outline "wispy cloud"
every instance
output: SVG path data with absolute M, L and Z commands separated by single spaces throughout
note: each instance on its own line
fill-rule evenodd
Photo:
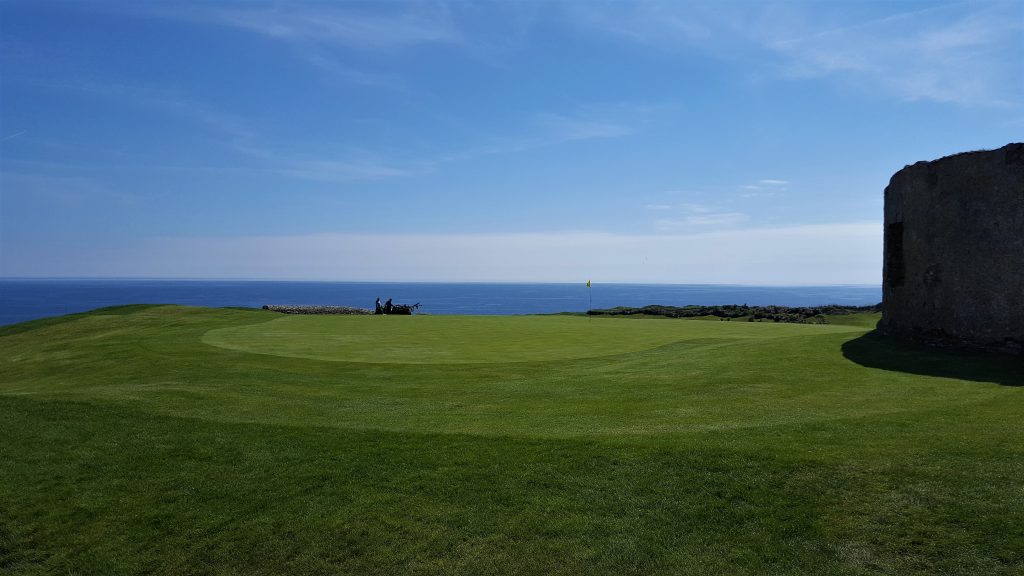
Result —
M 668 232 L 675 232 L 697 228 L 718 227 L 731 227 L 740 224 L 749 220 L 749 216 L 745 214 L 736 212 L 723 212 L 719 213 L 695 214 L 679 218 L 667 218 L 655 220 L 655 226 L 659 231 Z
M 465 45 L 468 41 L 454 19 L 451 7 L 444 3 L 383 3 L 375 5 L 373 11 L 352 3 L 294 3 L 284 6 L 240 3 L 200 3 L 170 6 L 157 3 L 140 3 L 131 8 L 135 15 L 245 30 L 286 46 L 298 58 L 324 73 L 330 79 L 354 85 L 405 90 L 405 86 L 398 76 L 354 64 L 345 54 L 365 52 L 395 52 L 429 45 L 446 46 Z
M 885 91 L 906 100 L 928 100 L 968 105 L 998 106 L 1024 103 L 1024 71 L 1019 64 L 1023 54 L 1020 41 L 1024 28 L 1024 13 L 1018 1 L 983 5 L 968 3 L 912 11 L 831 29 L 774 34 L 764 40 L 767 47 L 786 58 L 784 72 L 793 77 L 833 77 L 855 84 Z
M 0 186 L 6 196 L 29 196 L 37 200 L 44 197 L 51 206 L 69 206 L 80 207 L 100 201 L 122 203 L 131 203 L 137 200 L 136 195 L 112 187 L 94 178 L 78 175 L 57 175 L 50 172 L 38 172 L 16 171 L 6 167 L 0 171 Z
M 339 81 L 342 83 L 404 91 L 407 87 L 400 77 L 392 74 L 376 72 L 370 72 L 342 62 L 328 53 L 313 47 L 297 47 L 296 51 L 300 57 L 317 69 L 323 72 L 328 78 Z
M 535 116 L 533 123 L 545 139 L 560 142 L 606 138 L 614 138 L 631 134 L 636 130 L 632 127 L 614 122 L 605 121 L 593 118 L 546 113 Z
M 524 118 L 524 128 L 517 133 L 492 138 L 469 148 L 441 155 L 434 160 L 435 164 L 464 161 L 483 156 L 511 154 L 562 144 L 585 141 L 626 137 L 640 132 L 650 124 L 661 121 L 675 112 L 676 107 L 672 105 L 637 102 L 621 102 L 580 106 L 574 110 L 558 112 L 540 112 Z
M 637 114 L 630 116 L 628 106 L 618 106 L 613 113 L 604 114 L 592 109 L 586 109 L 577 114 L 539 113 L 529 118 L 523 133 L 493 140 L 467 149 L 416 159 L 396 160 L 363 151 L 341 160 L 308 159 L 292 158 L 293 167 L 283 170 L 282 173 L 310 180 L 328 181 L 369 180 L 412 176 L 431 172 L 446 164 L 462 162 L 483 156 L 512 154 L 545 147 L 582 141 L 617 138 L 634 134 L 647 121 L 648 107 L 632 109 Z M 270 158 L 270 152 L 259 152 L 249 149 L 248 153 Z M 277 154 L 277 160 L 290 158 Z
M 195 123 L 203 128 L 204 134 L 197 136 L 205 140 L 215 135 L 224 147 L 237 153 L 242 157 L 260 160 L 260 167 L 245 167 L 244 170 L 253 170 L 318 182 L 341 182 L 406 177 L 430 171 L 437 163 L 429 161 L 397 161 L 363 150 L 348 150 L 333 154 L 310 155 L 273 145 L 273 141 L 246 119 L 195 99 L 176 93 L 144 87 L 90 81 L 86 82 L 42 83 L 38 85 L 63 90 L 71 90 L 125 103 L 161 111 Z M 197 171 L 235 172 L 243 168 L 222 166 L 216 168 L 202 167 L 190 168 Z M 191 170 L 187 167 L 175 166 L 174 170 Z
M 407 177 L 426 173 L 434 169 L 437 163 L 429 162 L 402 161 L 386 158 L 366 150 L 349 149 L 334 155 L 322 153 L 312 156 L 293 151 L 274 149 L 253 145 L 238 147 L 238 151 L 248 156 L 261 160 L 263 164 L 262 171 L 312 181 L 337 183 L 364 180 L 380 180 Z
M 239 28 L 284 41 L 329 44 L 362 50 L 392 50 L 427 44 L 456 44 L 462 42 L 462 35 L 451 18 L 450 12 L 444 4 L 417 3 L 388 6 L 389 10 L 369 12 L 351 4 L 304 4 L 266 7 L 243 3 L 214 6 L 201 4 L 184 7 L 147 6 L 141 10 L 150 15 Z
M 698 44 L 706 42 L 718 33 L 710 11 L 706 7 L 692 3 L 671 3 L 643 1 L 626 3 L 614 2 L 597 3 L 593 2 L 563 4 L 562 8 L 569 22 L 583 28 L 600 30 L 630 41 L 659 46 L 675 46 L 681 44 Z
M 654 221 L 654 226 L 657 231 L 668 233 L 703 231 L 714 229 L 732 228 L 751 219 L 747 214 L 721 208 L 716 206 L 694 203 L 683 203 L 674 205 L 647 205 L 647 209 L 662 212 L 674 212 L 675 214 L 659 218 Z
M 780 78 L 794 80 L 819 78 L 842 83 L 850 89 L 910 101 L 933 101 L 972 106 L 1024 105 L 1024 69 L 1019 63 L 1023 57 L 1020 39 L 1024 33 L 1024 16 L 1020 2 L 956 3 L 906 10 L 867 20 L 841 3 L 730 4 L 726 3 L 693 4 L 640 1 L 627 3 L 587 4 L 567 13 L 578 26 L 667 50 L 699 50 L 710 57 L 725 59 L 741 58 L 760 61 L 760 68 Z M 904 2 L 878 5 L 903 9 Z
M 555 142 L 622 137 L 634 134 L 653 124 L 665 122 L 677 112 L 678 106 L 672 103 L 658 102 L 628 102 L 595 103 L 577 106 L 575 110 L 555 113 L 549 112 L 536 114 L 529 123 L 542 140 Z
M 739 194 L 739 197 L 744 198 L 770 197 L 778 195 L 780 192 L 784 192 L 791 181 L 779 179 L 760 179 L 757 184 L 747 184 L 739 185 L 738 188 L 744 191 Z
M 54 81 L 33 81 L 32 85 L 59 90 L 66 90 L 91 95 L 95 97 L 117 101 L 126 105 L 158 110 L 198 124 L 226 139 L 236 146 L 241 146 L 257 137 L 256 131 L 246 119 L 174 91 L 112 82 L 102 82 L 91 80 L 71 80 L 62 82 Z
M 618 138 L 631 135 L 674 110 L 671 106 L 646 103 L 615 103 L 580 106 L 574 111 L 537 113 L 525 116 L 520 133 L 490 140 L 463 150 L 416 158 L 380 154 L 364 149 L 348 149 L 332 154 L 321 151 L 313 155 L 277 143 L 249 120 L 179 93 L 139 86 L 91 81 L 39 82 L 35 85 L 61 90 L 69 90 L 161 111 L 195 123 L 220 139 L 225 147 L 243 156 L 261 161 L 261 166 L 249 168 L 312 181 L 339 182 L 410 177 L 431 172 L 445 164 L 465 161 L 482 156 L 509 154 L 561 144 L 591 140 Z M 225 165 L 223 171 L 238 170 Z
M 295 161 L 293 167 L 283 168 L 277 172 L 303 179 L 324 182 L 342 182 L 358 180 L 378 180 L 417 175 L 428 172 L 432 168 L 428 165 L 411 166 L 400 166 L 378 161 L 366 160 L 335 161 L 331 160 L 301 160 Z

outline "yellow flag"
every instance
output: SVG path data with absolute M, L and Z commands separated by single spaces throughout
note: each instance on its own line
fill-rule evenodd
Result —
M 587 284 L 586 282 L 586 287 L 589 288 L 591 287 L 591 282 L 588 278 Z

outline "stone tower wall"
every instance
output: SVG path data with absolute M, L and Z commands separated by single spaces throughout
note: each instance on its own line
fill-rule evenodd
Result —
M 895 173 L 885 191 L 883 294 L 883 318 L 878 329 L 899 337 L 931 343 L 981 347 L 1020 354 L 1024 345 L 1024 144 L 1014 143 L 997 150 L 963 153 L 929 162 L 918 162 Z

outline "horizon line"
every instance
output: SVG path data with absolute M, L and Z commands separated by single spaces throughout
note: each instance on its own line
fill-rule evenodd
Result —
M 511 281 L 417 280 L 413 281 L 379 280 L 347 280 L 283 278 L 221 277 L 120 276 L 0 276 L 0 281 L 152 281 L 235 282 L 283 282 L 306 283 L 382 284 L 471 284 L 486 285 L 490 284 L 509 285 L 541 284 L 552 285 L 587 285 L 588 278 L 577 282 L 553 281 Z M 882 288 L 882 283 L 792 284 L 759 284 L 703 282 L 699 283 L 667 282 L 648 282 L 596 281 L 589 279 L 593 284 L 602 285 L 678 286 L 709 286 L 763 288 L 855 287 Z

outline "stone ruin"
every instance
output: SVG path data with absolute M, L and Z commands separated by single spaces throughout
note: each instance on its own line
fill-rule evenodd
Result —
M 910 165 L 894 174 L 885 190 L 884 227 L 883 317 L 878 330 L 896 337 L 933 344 L 971 347 L 1021 354 L 1024 347 L 1024 143 L 1012 143 L 997 150 L 968 152 Z

